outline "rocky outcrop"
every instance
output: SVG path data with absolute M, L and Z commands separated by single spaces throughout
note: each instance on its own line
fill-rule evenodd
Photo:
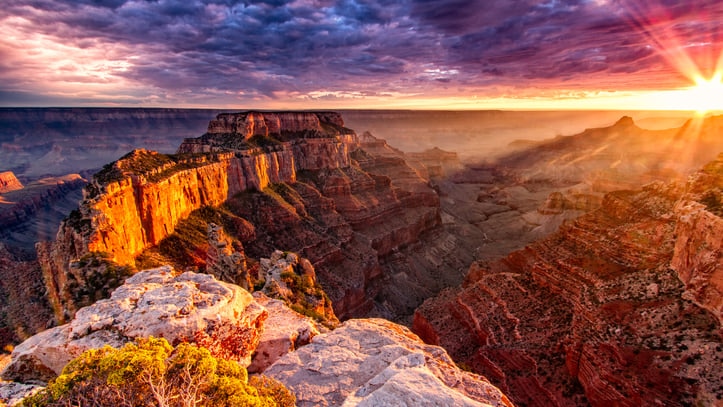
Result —
M 295 351 L 301 347 L 306 345 L 316 336 L 323 332 L 329 332 L 327 328 L 311 319 L 300 314 L 289 308 L 284 301 L 270 298 L 261 292 L 255 292 L 253 296 L 256 302 L 267 310 L 269 316 L 265 323 L 260 337 L 259 344 L 255 350 L 251 364 L 247 368 L 250 373 L 260 373 L 286 354 Z
M 37 385 L 25 384 L 13 382 L 0 382 L 0 402 L 9 407 L 19 406 L 25 397 L 29 397 L 40 391 L 43 387 Z
M 214 276 L 221 281 L 232 282 L 247 290 L 251 290 L 251 277 L 249 273 L 244 252 L 242 247 L 233 248 L 233 241 L 224 233 L 223 228 L 210 222 L 207 229 L 208 243 L 208 249 L 206 255 L 206 273 Z
M 716 279 L 720 258 L 720 234 L 713 219 L 701 205 L 688 203 L 694 183 L 685 189 L 675 184 L 653 183 L 638 191 L 621 191 L 605 195 L 601 208 L 562 226 L 558 232 L 499 261 L 471 268 L 465 284 L 456 290 L 448 290 L 424 303 L 415 314 L 413 328 L 425 341 L 443 346 L 457 360 L 486 376 L 515 402 L 531 406 L 681 405 L 699 403 L 710 406 L 719 403 L 723 383 L 718 372 L 723 355 L 720 320 L 708 311 L 717 308 Z M 705 191 L 715 190 L 716 185 L 708 182 L 698 188 Z
M 0 172 L 0 194 L 4 194 L 4 193 L 20 189 L 24 188 L 23 187 L 22 183 L 18 180 L 13 172 L 9 171 Z
M 717 159 L 707 165 L 691 179 L 687 188 L 688 192 L 675 208 L 676 226 L 675 230 L 676 240 L 671 266 L 677 273 L 686 288 L 685 296 L 714 314 L 723 326 L 723 153 Z
M 349 320 L 331 333 L 316 336 L 309 345 L 283 357 L 266 370 L 265 374 L 282 382 L 295 393 L 299 406 L 356 405 L 475 406 L 511 406 L 510 401 L 497 389 L 480 376 L 459 369 L 442 348 L 423 344 L 416 336 L 403 327 L 384 320 L 369 319 L 365 320 Z
M 202 153 L 222 151 L 236 151 L 257 152 L 270 149 L 276 150 L 281 149 L 293 151 L 297 169 L 317 170 L 315 169 L 345 167 L 349 165 L 348 156 L 349 148 L 354 148 L 358 143 L 357 137 L 353 130 L 345 128 L 340 114 L 332 112 L 255 112 L 220 114 L 209 123 L 207 134 L 194 139 L 185 139 L 179 148 L 177 153 Z
M 269 258 L 261 258 L 260 263 L 259 280 L 264 283 L 262 292 L 273 298 L 281 300 L 292 309 L 302 314 L 315 317 L 318 321 L 330 327 L 336 326 L 339 322 L 333 310 L 331 302 L 321 286 L 317 281 L 316 272 L 310 261 L 292 252 L 284 253 L 278 250 L 273 252 Z
M 70 251 L 76 258 L 93 251 L 109 253 L 113 261 L 123 264 L 133 264 L 135 258 L 143 249 L 157 244 L 172 233 L 179 221 L 187 217 L 190 212 L 203 206 L 217 206 L 239 192 L 251 189 L 262 190 L 272 183 L 295 182 L 298 171 L 349 167 L 348 145 L 337 137 L 327 134 L 311 139 L 298 139 L 272 146 L 260 147 L 233 145 L 236 134 L 232 134 L 231 140 L 214 138 L 214 132 L 200 142 L 221 143 L 220 150 L 233 152 L 208 154 L 186 158 L 166 155 L 144 150 L 135 150 L 95 175 L 91 185 L 87 188 L 80 212 L 63 225 L 64 234 L 81 234 L 75 240 L 84 242 L 80 247 L 62 247 L 61 251 Z M 281 127 L 280 131 L 294 133 L 305 126 L 288 118 L 278 123 L 288 127 Z M 182 147 L 178 150 L 183 153 L 198 152 Z M 93 226 L 84 230 L 78 226 L 85 223 Z M 339 121 L 331 117 L 330 125 Z
M 268 315 L 265 309 L 256 303 L 248 292 L 237 286 L 220 282 L 211 276 L 189 272 L 174 276 L 171 268 L 166 267 L 141 272 L 126 280 L 125 284 L 114 291 L 110 298 L 79 310 L 71 323 L 41 332 L 15 347 L 11 362 L 2 373 L 3 378 L 22 382 L 33 381 L 46 381 L 58 375 L 66 363 L 87 349 L 98 348 L 108 345 L 118 347 L 139 337 L 162 337 L 175 344 L 181 341 L 190 341 L 207 348 L 216 356 L 238 361 L 247 366 L 260 339 L 260 329 Z

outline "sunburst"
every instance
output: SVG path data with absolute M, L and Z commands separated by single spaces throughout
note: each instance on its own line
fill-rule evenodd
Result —
M 623 0 L 622 5 L 631 22 L 636 28 L 638 32 L 648 39 L 648 44 L 679 74 L 688 79 L 690 86 L 677 89 L 651 93 L 650 98 L 651 106 L 666 109 L 696 111 L 700 116 L 712 111 L 723 111 L 723 52 L 715 40 L 719 30 L 717 22 L 709 17 L 702 4 L 696 5 L 692 2 L 689 6 L 691 12 L 703 17 L 699 23 L 710 28 L 710 34 L 701 33 L 693 43 L 683 38 L 672 23 L 672 11 L 657 0 L 642 2 Z
M 710 111 L 714 111 L 723 110 L 723 72 L 717 72 L 712 78 L 708 79 L 701 77 L 694 78 L 696 85 L 686 90 L 683 94 L 684 99 L 681 103 L 690 107 L 691 109 L 696 111 L 699 115 L 703 115 Z

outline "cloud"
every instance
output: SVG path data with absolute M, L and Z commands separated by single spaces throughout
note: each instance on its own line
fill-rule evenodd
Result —
M 664 0 L 643 3 L 626 0 L 530 0 L 508 1 L 468 0 L 276 0 L 257 1 L 211 0 L 18 0 L 0 9 L 0 22 L 7 34 L 0 41 L 0 83 L 5 95 L 47 92 L 49 98 L 72 98 L 82 90 L 106 96 L 119 93 L 142 100 L 162 100 L 169 103 L 184 103 L 186 99 L 247 103 L 292 95 L 345 94 L 422 94 L 449 93 L 454 86 L 460 95 L 525 87 L 531 88 L 600 89 L 612 86 L 666 86 L 682 86 L 682 75 L 671 74 L 671 63 L 660 56 L 661 44 L 684 44 L 700 64 L 713 64 L 722 49 L 718 23 L 723 17 L 723 5 L 713 0 L 690 1 Z

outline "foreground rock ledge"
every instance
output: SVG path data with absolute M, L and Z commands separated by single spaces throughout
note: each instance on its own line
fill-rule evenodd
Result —
M 86 350 L 107 345 L 118 347 L 139 337 L 163 337 L 173 344 L 183 341 L 194 342 L 209 349 L 216 356 L 238 361 L 248 367 L 252 354 L 259 343 L 261 327 L 268 315 L 267 311 L 255 302 L 251 294 L 237 286 L 217 281 L 213 276 L 188 272 L 175 276 L 172 269 L 167 266 L 140 272 L 126 280 L 125 284 L 114 291 L 111 297 L 79 310 L 71 323 L 50 329 L 34 336 L 17 346 L 13 352 L 11 362 L 2 374 L 3 379 L 24 382 L 46 382 L 59 374 L 68 362 Z
M 382 319 L 362 319 L 348 321 L 331 333 L 316 336 L 310 344 L 284 356 L 265 371 L 266 375 L 281 381 L 296 394 L 298 406 L 356 405 L 363 406 L 395 405 L 422 406 L 513 406 L 507 397 L 483 377 L 459 369 L 442 348 L 425 344 L 406 328 Z

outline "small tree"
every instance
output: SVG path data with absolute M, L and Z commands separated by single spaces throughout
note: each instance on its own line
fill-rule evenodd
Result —
M 295 406 L 295 396 L 280 383 L 270 378 L 252 378 L 250 382 L 246 370 L 237 363 L 213 357 L 207 349 L 186 343 L 179 344 L 175 349 L 164 339 L 148 338 L 127 344 L 120 349 L 107 347 L 87 351 L 69 363 L 60 375 L 43 391 L 25 400 L 23 406 L 112 406 L 116 407 L 147 406 L 170 407 L 241 406 Z

